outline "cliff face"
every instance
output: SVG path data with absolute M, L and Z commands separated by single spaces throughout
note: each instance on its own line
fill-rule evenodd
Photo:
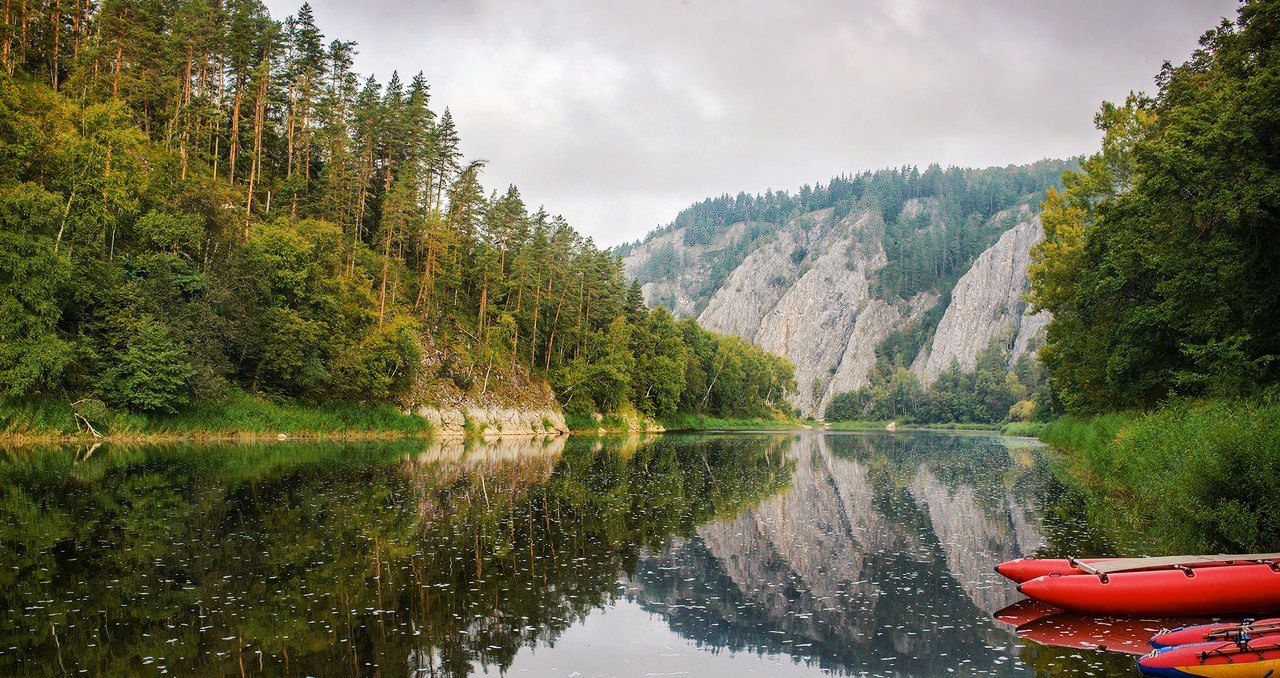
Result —
M 644 244 L 644 255 L 624 257 L 624 271 L 628 279 L 649 280 L 642 286 L 645 299 L 651 305 L 664 305 L 679 317 L 696 317 L 702 310 L 707 282 L 717 257 L 737 246 L 746 235 L 746 223 L 737 223 L 716 236 L 707 244 L 686 244 L 684 229 L 669 232 L 655 237 Z
M 740 336 L 795 363 L 798 388 L 791 401 L 803 415 L 821 416 L 835 395 L 869 385 L 869 375 L 876 361 L 876 350 L 893 332 L 911 327 L 939 302 L 937 290 L 921 292 L 906 300 L 876 292 L 877 275 L 886 267 L 885 224 L 878 207 L 859 207 L 842 216 L 830 209 L 809 212 L 779 224 L 734 264 L 733 254 L 744 249 L 747 224 L 733 224 L 705 245 L 684 246 L 684 229 L 670 230 L 632 248 L 624 263 L 628 275 L 641 280 L 647 304 L 668 306 L 676 315 L 695 318 L 709 330 Z M 985 223 L 988 230 L 1016 223 L 978 257 L 956 285 L 934 338 L 923 346 L 912 367 L 927 385 L 954 360 L 971 371 L 977 355 L 996 337 L 1008 341 L 1011 363 L 1033 348 L 1049 317 L 1026 314 L 1027 266 L 1030 248 L 1043 237 L 1038 220 L 1026 206 L 998 213 Z M 939 232 L 945 225 L 943 212 L 935 199 L 906 200 L 900 219 L 911 219 L 924 232 Z M 734 266 L 717 286 L 709 276 L 727 261 Z
M 1030 262 L 1030 249 L 1044 238 L 1038 215 L 1032 218 L 1024 208 L 1018 224 L 1004 233 L 997 242 L 981 254 L 954 287 L 950 302 L 931 341 L 923 347 L 913 364 L 913 369 L 925 387 L 933 384 L 941 373 L 955 362 L 965 371 L 973 370 L 976 356 L 994 340 L 1004 343 L 1010 350 L 1009 359 L 1011 365 L 1030 349 L 1049 320 L 1047 312 L 1031 314 L 1025 295 L 1029 287 L 1027 268 Z
M 873 297 L 871 289 L 875 274 L 887 264 L 881 241 L 884 225 L 877 210 L 855 210 L 841 218 L 829 209 L 806 213 L 785 223 L 769 241 L 750 252 L 717 289 L 697 318 L 701 325 L 714 331 L 738 335 L 776 354 L 788 357 L 795 364 L 798 389 L 791 402 L 804 414 L 819 414 L 835 394 L 869 384 L 868 374 L 875 361 L 875 347 L 896 329 L 914 320 L 936 302 L 936 295 L 924 294 L 908 302 L 891 303 Z M 645 285 L 646 301 L 659 304 L 662 286 L 689 286 L 680 275 L 671 283 Z M 637 269 L 653 249 L 642 246 L 628 258 L 628 270 Z M 663 237 L 679 236 L 678 230 Z

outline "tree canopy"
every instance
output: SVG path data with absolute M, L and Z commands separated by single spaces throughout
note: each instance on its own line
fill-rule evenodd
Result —
M 353 72 L 354 43 L 324 36 L 307 4 L 280 22 L 257 0 L 19 4 L 4 12 L 0 38 L 0 397 L 90 398 L 129 411 L 170 412 L 236 388 L 303 399 L 406 400 L 430 398 L 446 385 L 483 398 L 502 384 L 546 379 L 564 400 L 586 410 L 611 409 L 633 400 L 654 414 L 692 406 L 714 414 L 759 414 L 784 405 L 791 367 L 752 348 L 648 312 L 625 280 L 619 260 L 543 209 L 531 209 L 515 186 L 492 192 L 480 184 L 484 163 L 462 157 L 457 121 L 434 101 L 425 74 L 379 80 Z
M 1064 191 L 1051 191 L 1044 205 L 1045 242 L 1034 251 L 1032 300 L 1054 314 L 1041 355 L 1051 373 L 1058 398 L 1070 410 L 1083 412 L 1150 406 L 1172 395 L 1245 395 L 1280 378 L 1280 276 L 1280 97 L 1280 1 L 1250 0 L 1241 4 L 1237 18 L 1205 33 L 1192 57 L 1177 67 L 1167 62 L 1156 77 L 1156 95 L 1132 94 L 1122 104 L 1104 103 L 1094 121 L 1104 134 L 1101 150 L 1064 177 Z

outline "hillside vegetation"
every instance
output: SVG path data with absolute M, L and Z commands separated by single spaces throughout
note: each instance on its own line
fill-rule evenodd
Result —
M 1047 239 L 1034 253 L 1032 300 L 1054 314 L 1040 356 L 1048 368 L 1054 396 L 1072 416 L 1046 427 L 1042 437 L 1072 454 L 1065 464 L 1067 480 L 1083 492 L 1088 517 L 1130 550 L 1154 553 L 1173 550 L 1274 550 L 1280 539 L 1275 527 L 1280 467 L 1280 416 L 1275 389 L 1280 377 L 1280 246 L 1280 1 L 1256 0 L 1242 3 L 1237 18 L 1207 32 L 1189 61 L 1160 69 L 1156 95 L 1133 94 L 1121 104 L 1104 103 L 1095 121 L 1104 134 L 1101 151 L 1064 176 L 1065 191 L 1051 191 L 1042 215 Z
M 1065 480 L 1081 491 L 1081 506 L 1088 521 L 1117 548 L 1133 554 L 1172 552 L 1269 552 L 1280 543 L 1280 529 L 1273 517 L 1280 508 L 1280 426 L 1280 401 L 1274 391 L 1254 399 L 1180 402 L 1150 413 L 1122 412 L 1086 418 L 1068 417 L 1052 422 L 1039 434 L 1042 439 L 1071 454 L 1062 461 Z
M 1063 170 L 1075 166 L 1074 161 L 1046 160 L 1027 165 L 977 169 L 929 165 L 923 172 L 916 166 L 862 172 L 804 186 L 795 192 L 770 190 L 757 196 L 743 192 L 706 199 L 681 211 L 671 223 L 648 233 L 643 240 L 613 248 L 623 258 L 641 245 L 677 230 L 684 245 L 711 245 L 738 223 L 747 225 L 743 233 L 707 254 L 714 259 L 712 269 L 695 297 L 699 312 L 748 254 L 771 238 L 786 221 L 820 210 L 831 209 L 838 220 L 857 208 L 870 208 L 881 215 L 884 225 L 883 244 L 888 264 L 878 273 L 877 295 L 887 300 L 908 298 L 927 290 L 943 292 L 948 289 L 982 251 L 991 245 L 1013 223 L 990 219 L 999 212 L 1023 204 L 1038 204 L 1048 187 L 1058 185 Z M 666 248 L 649 257 L 634 278 L 642 284 L 673 277 L 685 264 L 673 248 Z M 936 200 L 939 212 L 903 210 L 909 201 Z M 802 260 L 807 253 L 798 251 L 792 254 Z
M 242 401 L 239 391 L 305 401 L 417 402 L 447 392 L 475 398 L 545 392 L 544 379 L 569 409 L 606 412 L 632 401 L 646 414 L 667 415 L 679 409 L 719 416 L 763 416 L 780 407 L 793 379 L 786 361 L 643 307 L 638 291 L 624 282 L 619 260 L 543 209 L 530 210 L 514 186 L 490 193 L 480 184 L 483 162 L 463 160 L 454 118 L 434 103 L 425 76 L 379 80 L 353 72 L 354 42 L 325 39 L 307 6 L 280 22 L 255 0 L 181 0 L 170 3 L 21 3 L 4 12 L 0 63 L 0 396 L 13 402 L 35 399 L 65 403 L 75 425 L 128 412 L 181 422 L 184 411 Z M 36 425 L 15 414 L 1 424 L 11 430 Z

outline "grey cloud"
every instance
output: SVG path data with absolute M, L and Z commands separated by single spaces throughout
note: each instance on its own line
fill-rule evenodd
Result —
M 357 68 L 383 78 L 393 70 L 427 73 L 438 108 L 451 107 L 460 126 L 466 155 L 489 160 L 485 181 L 496 188 L 515 182 L 533 206 L 541 203 L 605 245 L 634 239 L 693 201 L 718 193 L 794 187 L 843 172 L 906 164 L 1000 165 L 1089 152 L 1098 143 L 1091 116 L 1103 99 L 1121 99 L 1128 91 L 1148 88 L 1163 59 L 1184 60 L 1202 32 L 1235 11 L 1232 0 L 1089 2 L 708 2 L 703 0 L 630 2 L 438 2 L 314 0 L 313 7 L 324 31 L 361 44 Z M 291 3 L 270 0 L 272 12 L 282 17 L 297 8 Z

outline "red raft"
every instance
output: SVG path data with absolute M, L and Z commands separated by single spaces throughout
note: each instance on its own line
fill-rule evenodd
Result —
M 1187 616 L 1250 615 L 1268 611 L 1280 611 L 1280 554 L 1253 554 L 1237 556 L 1183 556 L 1163 558 L 1116 559 L 1094 565 L 1076 563 L 1087 573 L 1045 575 L 1019 584 L 1018 590 L 1025 595 L 1071 612 L 1099 615 Z
M 1164 630 L 1151 637 L 1149 642 L 1152 647 L 1157 648 L 1213 641 L 1237 641 L 1244 637 L 1258 637 L 1265 635 L 1280 633 L 1280 618 L 1210 623 L 1178 627 L 1170 630 Z

